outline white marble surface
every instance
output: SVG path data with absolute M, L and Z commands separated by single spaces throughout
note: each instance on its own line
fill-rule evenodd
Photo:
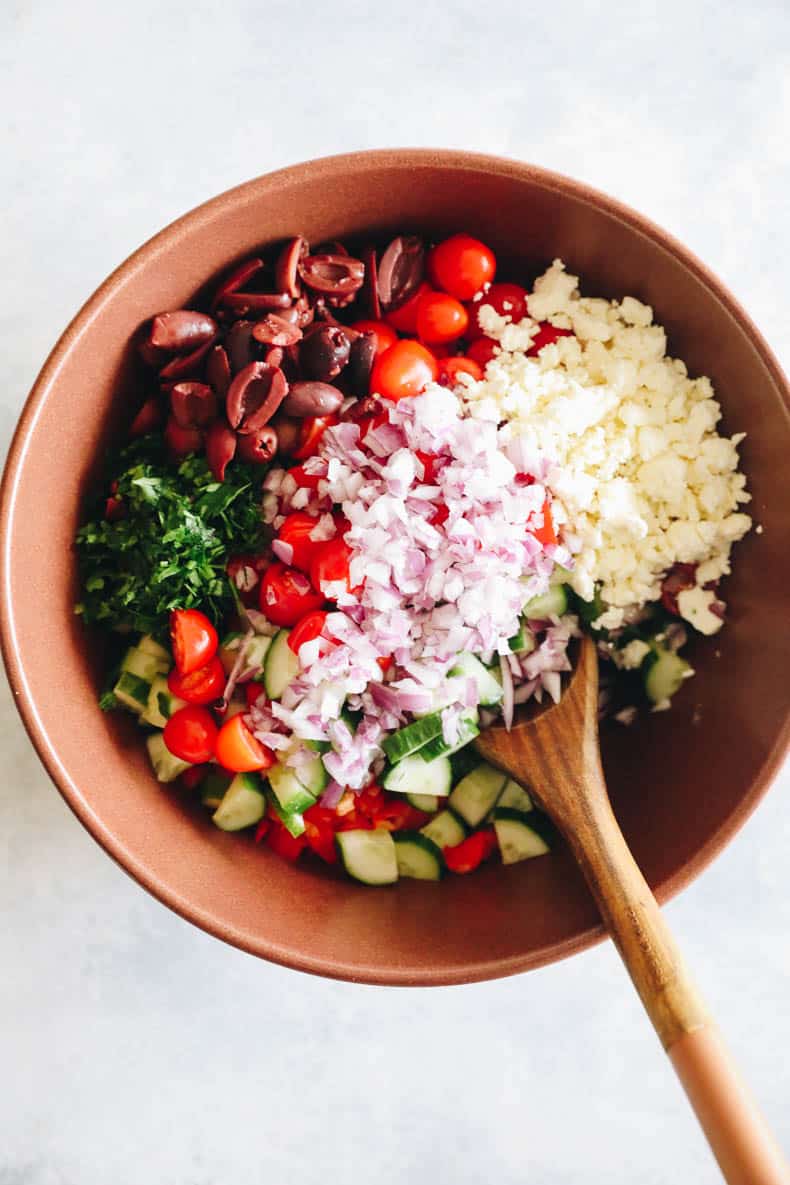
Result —
M 306 157 L 367 146 L 417 144 L 473 147 L 533 160 L 603 187 L 656 219 L 695 249 L 740 296 L 788 367 L 790 350 L 783 266 L 790 252 L 790 12 L 784 0 L 720 1 L 487 3 L 240 2 L 104 3 L 94 0 L 7 0 L 0 8 L 2 224 L 0 447 L 4 451 L 26 391 L 55 336 L 98 282 L 151 232 L 210 195 L 251 176 Z M 0 702 L 0 967 L 0 1184 L 5 1185 L 220 1185 L 253 1182 L 362 1185 L 607 1182 L 611 1185 L 712 1185 L 718 1174 L 610 945 L 532 975 L 484 985 L 424 992 L 349 986 L 301 976 L 232 951 L 169 914 L 115 867 L 74 820 L 40 769 L 4 690 Z M 668 909 L 669 917 L 749 1079 L 786 1146 L 790 1146 L 788 772 L 718 863 Z

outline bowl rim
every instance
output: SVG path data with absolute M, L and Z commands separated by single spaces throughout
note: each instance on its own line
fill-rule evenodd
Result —
M 43 365 L 24 404 L 9 447 L 0 488 L 0 646 L 15 704 L 35 751 L 65 802 L 106 853 L 156 899 L 191 923 L 243 951 L 290 968 L 335 979 L 388 986 L 435 986 L 473 982 L 512 975 L 550 963 L 594 945 L 606 935 L 600 923 L 536 953 L 492 959 L 454 972 L 422 970 L 417 974 L 332 962 L 295 950 L 285 949 L 236 929 L 191 903 L 172 888 L 149 874 L 119 837 L 110 831 L 85 801 L 51 743 L 26 680 L 24 662 L 18 646 L 10 578 L 10 546 L 19 480 L 27 455 L 30 436 L 46 398 L 56 382 L 62 364 L 116 290 L 157 257 L 163 247 L 177 245 L 206 217 L 254 199 L 260 189 L 298 181 L 304 175 L 329 178 L 350 169 L 362 173 L 393 167 L 443 167 L 536 182 L 545 190 L 563 193 L 598 208 L 679 260 L 751 337 L 759 359 L 790 410 L 790 384 L 772 350 L 753 320 L 721 280 L 687 247 L 653 221 L 618 200 L 582 182 L 533 164 L 502 156 L 461 150 L 405 147 L 367 150 L 315 158 L 260 175 L 214 196 L 165 226 L 116 267 L 80 308 L 56 342 Z M 743 798 L 686 864 L 653 888 L 659 903 L 670 900 L 706 868 L 747 821 L 779 772 L 790 743 L 790 704 L 782 728 Z

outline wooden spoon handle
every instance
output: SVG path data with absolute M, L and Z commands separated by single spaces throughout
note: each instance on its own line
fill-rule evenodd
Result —
M 713 1026 L 688 973 L 663 916 L 626 843 L 604 792 L 591 800 L 584 826 L 569 829 L 568 839 L 598 903 L 602 915 L 657 1032 L 686 1091 L 728 1185 L 790 1185 L 790 1168 L 770 1133 L 754 1101 L 741 1083 L 718 1033 Z

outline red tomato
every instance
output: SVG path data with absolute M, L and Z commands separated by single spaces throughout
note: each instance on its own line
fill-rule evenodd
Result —
M 428 259 L 429 274 L 435 286 L 462 301 L 471 300 L 487 285 L 493 281 L 496 268 L 495 255 L 485 244 L 463 232 L 450 237 L 437 245 L 430 253 Z
M 439 526 L 445 523 L 449 517 L 449 509 L 444 502 L 438 504 L 436 509 L 429 520 L 430 525 L 435 526 Z
M 483 379 L 483 367 L 472 358 L 460 355 L 455 355 L 439 361 L 439 370 L 438 381 L 441 385 L 452 387 L 458 384 L 458 375 L 467 374 L 477 381 Z
M 268 769 L 273 765 L 275 759 L 273 753 L 256 739 L 244 721 L 243 715 L 237 714 L 223 724 L 216 739 L 216 761 L 230 772 L 245 772 Z
M 444 857 L 447 868 L 456 873 L 467 873 L 473 871 L 486 859 L 490 856 L 497 846 L 496 836 L 493 828 L 486 828 L 472 834 L 457 845 L 443 848 Z
M 172 694 L 190 704 L 207 705 L 220 698 L 226 684 L 226 675 L 220 659 L 214 656 L 207 665 L 183 676 L 177 669 L 172 670 L 168 677 L 168 687 Z
M 335 414 L 321 417 L 306 417 L 301 421 L 300 434 L 297 449 L 292 452 L 292 456 L 296 459 L 302 461 L 316 454 L 321 439 L 326 429 L 338 423 L 339 419 Z
M 306 473 L 304 465 L 299 465 L 289 469 L 288 472 L 295 482 L 300 487 L 316 490 L 321 479 L 319 475 Z
M 208 772 L 209 767 L 206 763 L 201 765 L 193 765 L 182 773 L 179 777 L 179 783 L 183 789 L 190 791 L 194 791 L 200 784 Z
M 218 645 L 218 637 L 213 625 L 203 613 L 194 609 L 177 609 L 172 611 L 170 618 L 170 635 L 175 664 L 180 675 L 187 675 L 207 665 L 216 652 Z
M 159 401 L 153 396 L 145 401 L 132 422 L 128 434 L 133 438 L 143 436 L 151 432 L 161 424 L 162 412 Z
M 542 348 L 557 341 L 560 337 L 573 335 L 571 330 L 563 328 L 558 328 L 553 326 L 547 322 L 541 322 L 538 332 L 532 340 L 531 346 L 527 352 L 528 357 L 536 356 Z
M 336 863 L 338 858 L 335 840 L 335 825 L 338 817 L 335 812 L 316 804 L 304 812 L 305 830 L 305 835 L 309 848 L 328 863 L 332 864 Z
M 287 642 L 288 647 L 297 655 L 302 645 L 322 635 L 328 612 L 324 610 L 317 610 L 306 615 L 294 626 L 289 635 Z
M 396 308 L 385 313 L 385 322 L 401 333 L 407 335 L 412 335 L 416 334 L 417 318 L 417 311 L 420 300 L 423 295 L 431 291 L 430 285 L 423 281 L 408 300 Z
M 202 446 L 203 440 L 202 432 L 198 429 L 193 427 L 181 427 L 176 421 L 174 417 L 170 415 L 165 428 L 164 437 L 170 453 L 177 458 L 183 457 L 191 453 L 199 451 Z
M 547 497 L 544 502 L 542 507 L 543 521 L 542 525 L 534 530 L 530 528 L 530 532 L 536 540 L 544 545 L 557 544 L 557 536 L 553 521 L 549 499 Z
M 288 514 L 279 530 L 277 538 L 286 543 L 290 544 L 293 550 L 291 565 L 305 572 L 309 570 L 316 549 L 320 544 L 310 539 L 310 533 L 317 526 L 318 518 L 303 511 L 296 511 Z
M 499 315 L 508 315 L 513 323 L 519 322 L 526 316 L 528 293 L 522 286 L 507 282 L 493 283 L 488 290 L 475 299 L 469 307 L 469 325 L 465 335 L 468 341 L 485 335 L 478 321 L 478 310 L 482 305 L 491 305 Z
M 432 484 L 435 479 L 437 466 L 444 459 L 436 454 L 432 454 L 416 449 L 415 454 L 422 463 L 424 471 L 423 482 L 427 484 Z
M 439 292 L 428 292 L 420 298 L 417 313 L 417 334 L 422 341 L 430 345 L 441 345 L 454 341 L 464 335 L 469 321 L 468 313 L 462 304 L 452 296 Z
M 254 843 L 260 843 L 270 830 L 272 822 L 268 817 L 264 817 L 258 824 L 256 830 L 254 838 Z
M 270 847 L 280 856 L 292 862 L 296 861 L 308 843 L 306 833 L 298 837 L 293 837 L 279 821 L 269 820 L 270 824 L 267 836 L 267 841 Z
M 420 394 L 428 384 L 436 379 L 438 372 L 438 364 L 433 354 L 419 342 L 412 340 L 400 340 L 375 360 L 370 379 L 370 391 L 395 401 Z
M 176 711 L 167 722 L 163 734 L 164 742 L 169 752 L 179 758 L 192 764 L 201 764 L 210 761 L 214 756 L 218 730 L 211 713 L 204 707 L 194 706 L 187 706 Z
M 352 324 L 351 328 L 363 333 L 374 333 L 376 340 L 376 356 L 382 353 L 398 340 L 397 334 L 393 328 L 384 321 L 368 320 L 360 320 Z
M 307 613 L 320 608 L 325 599 L 314 590 L 306 576 L 295 568 L 276 562 L 268 568 L 261 583 L 260 592 L 260 609 L 270 621 L 276 625 L 287 627 L 293 626 Z M 317 557 L 320 553 L 320 548 L 316 552 Z
M 472 342 L 468 347 L 466 353 L 466 357 L 476 363 L 483 370 L 495 355 L 498 349 L 498 344 L 491 339 L 485 337 L 481 337 Z
M 394 659 L 392 655 L 378 657 L 376 661 L 383 673 L 386 673 L 392 666 L 394 662 Z
M 343 583 L 346 590 L 350 591 L 349 575 L 351 558 L 353 554 L 352 548 L 338 535 L 323 544 L 316 554 L 311 566 L 310 575 L 313 586 L 325 594 L 319 598 L 319 602 L 331 596 L 326 586 L 339 582 Z
M 262 696 L 265 700 L 265 690 L 262 684 L 254 680 L 251 680 L 244 684 L 244 690 L 247 706 L 250 709 Z

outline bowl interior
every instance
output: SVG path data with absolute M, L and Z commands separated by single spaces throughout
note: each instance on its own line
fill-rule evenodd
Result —
M 690 372 L 710 374 L 724 409 L 726 432 L 748 431 L 741 452 L 762 534 L 753 533 L 738 547 L 734 574 L 724 589 L 730 609 L 726 631 L 692 655 L 699 672 L 668 713 L 644 717 L 630 729 L 607 729 L 603 738 L 604 763 L 616 810 L 637 858 L 660 897 L 676 890 L 709 860 L 749 813 L 780 760 L 787 726 L 790 635 L 774 626 L 786 620 L 790 562 L 782 520 L 790 500 L 790 439 L 785 384 L 769 352 L 741 310 L 691 256 L 638 216 L 580 186 L 516 163 L 458 153 L 384 152 L 315 162 L 260 179 L 216 199 L 158 235 L 110 278 L 69 328 L 42 373 L 12 449 L 4 493 L 3 634 L 10 677 L 28 728 L 51 774 L 80 818 L 113 856 L 160 899 L 209 931 L 255 953 L 310 971 L 370 982 L 427 984 L 466 981 L 523 970 L 579 949 L 600 933 L 595 908 L 567 851 L 509 869 L 488 866 L 476 875 L 435 885 L 405 882 L 390 890 L 367 890 L 315 868 L 290 865 L 249 842 L 223 834 L 152 779 L 134 722 L 97 711 L 101 644 L 86 634 L 70 612 L 76 590 L 72 538 L 101 451 L 138 404 L 128 339 L 156 311 L 182 306 L 210 276 L 260 245 L 298 231 L 315 240 L 391 230 L 443 234 L 465 228 L 491 243 L 512 274 L 530 276 L 560 255 L 591 295 L 634 295 L 651 304 L 669 334 L 671 352 L 687 361 Z

